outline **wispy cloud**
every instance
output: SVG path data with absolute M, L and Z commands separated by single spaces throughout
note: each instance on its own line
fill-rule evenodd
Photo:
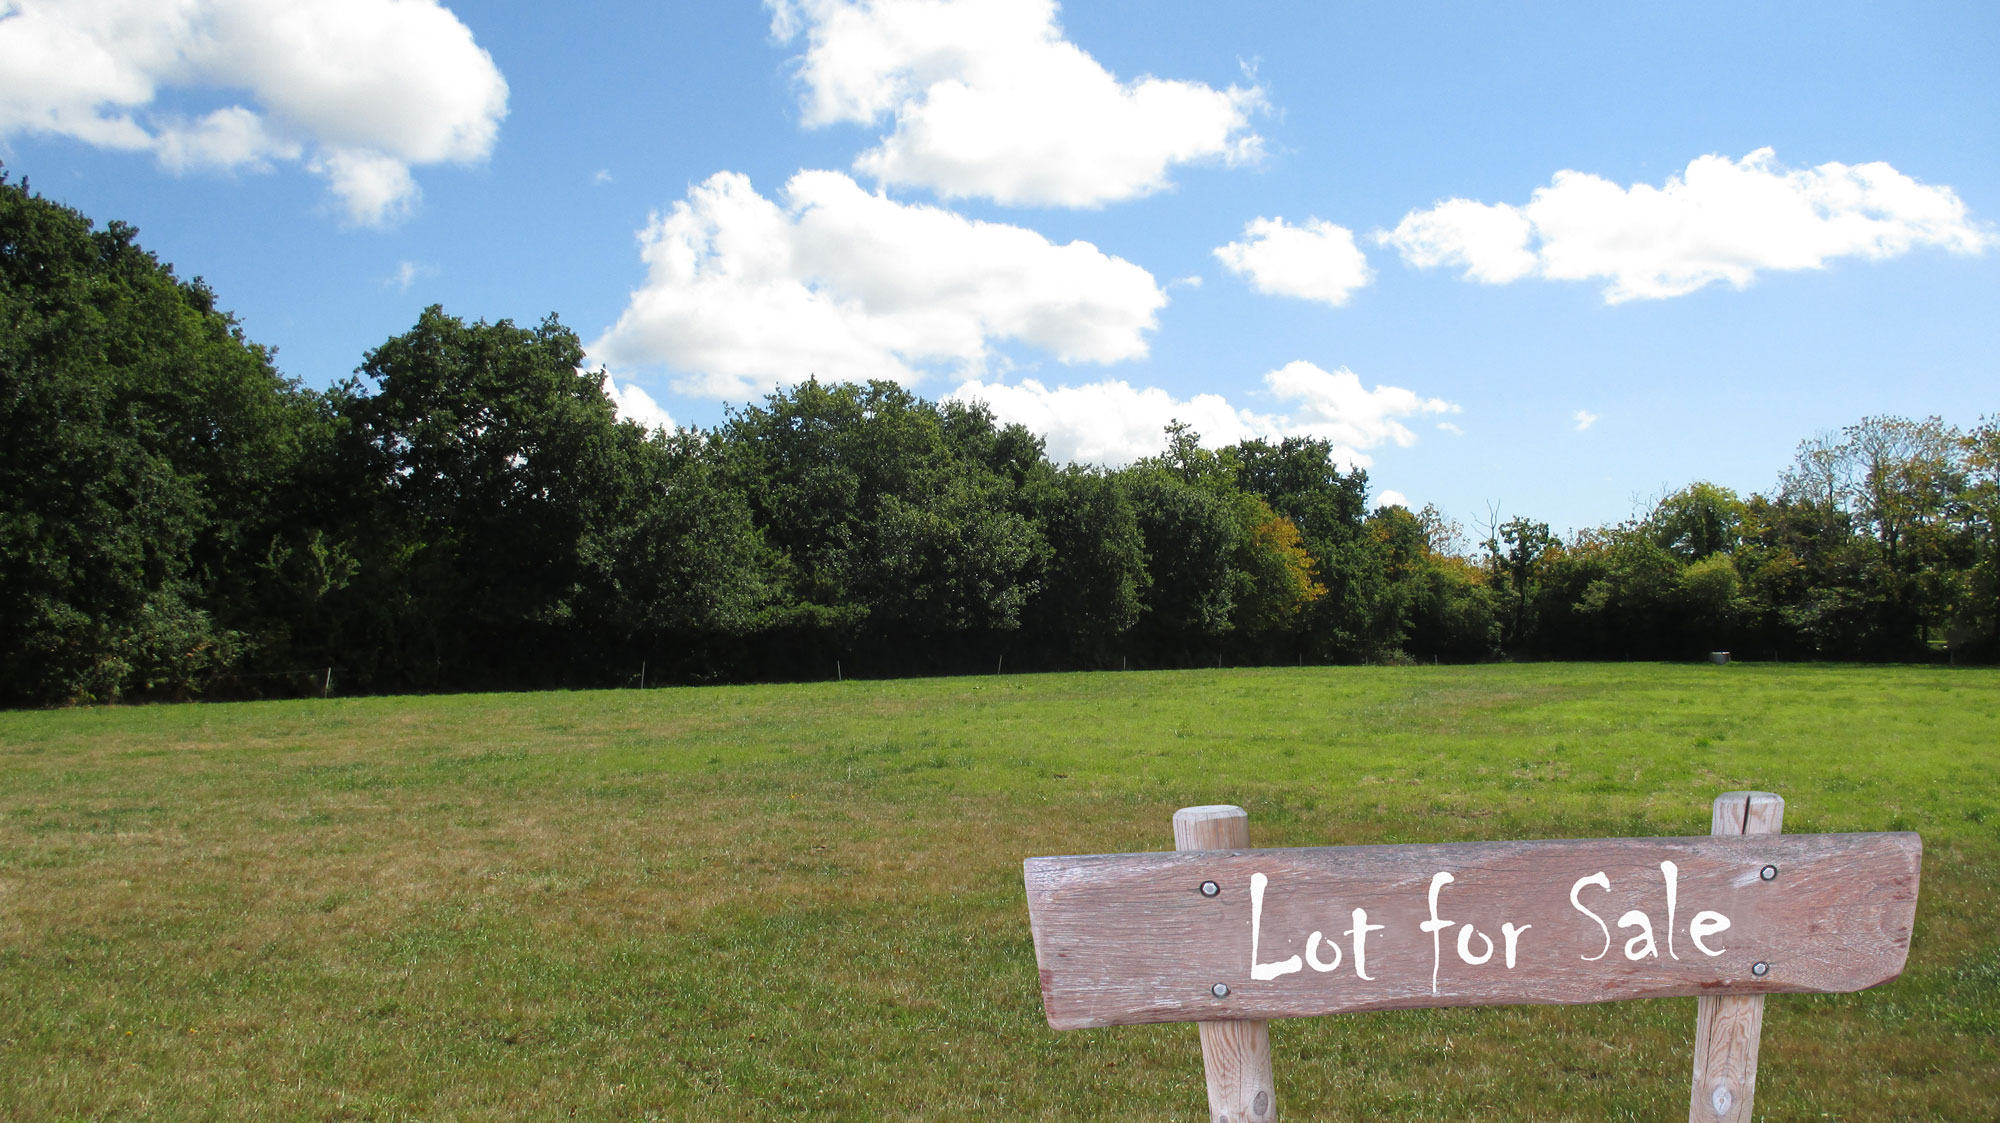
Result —
M 436 274 L 437 268 L 433 266 L 408 260 L 399 262 L 394 272 L 382 282 L 385 287 L 395 288 L 398 292 L 407 292 L 418 278 Z
M 1573 414 L 1574 430 L 1580 432 L 1590 429 L 1599 419 L 1598 415 L 1587 410 L 1580 409 Z

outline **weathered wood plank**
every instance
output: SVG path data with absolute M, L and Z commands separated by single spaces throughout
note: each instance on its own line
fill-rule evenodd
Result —
M 1031 858 L 1023 866 L 1047 1017 L 1053 1028 L 1307 1016 L 1374 1009 L 1516 1003 L 1582 1003 L 1646 997 L 1857 990 L 1893 979 L 1906 961 L 1918 887 L 1922 844 L 1914 833 L 1586 840 L 1199 852 Z

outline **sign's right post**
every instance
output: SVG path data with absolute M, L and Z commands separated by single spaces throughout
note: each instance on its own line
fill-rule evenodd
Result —
M 1762 996 L 1698 997 L 1689 1123 L 1747 1123 L 1751 1120 L 1764 1001 Z M 1784 800 L 1770 792 L 1740 791 L 1719 795 L 1712 806 L 1712 836 L 1774 834 L 1781 832 Z

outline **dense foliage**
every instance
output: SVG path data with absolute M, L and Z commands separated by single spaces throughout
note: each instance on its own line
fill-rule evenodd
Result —
M 2000 422 L 1962 434 L 1934 419 L 1873 418 L 1810 442 L 1768 496 L 1697 483 L 1662 499 L 1644 517 L 1563 540 L 1530 518 L 1500 521 L 1474 549 L 1438 511 L 1370 506 L 1366 472 L 1342 469 L 1328 441 L 1297 438 L 1210 450 L 1186 426 L 1170 426 L 1160 454 L 1116 471 L 1051 464 L 1039 437 L 970 403 L 925 401 L 894 384 L 803 384 L 733 412 L 713 431 L 650 432 L 618 419 L 576 336 L 553 317 L 534 327 L 460 320 L 436 308 L 365 356 L 357 378 L 319 392 L 283 378 L 198 280 L 182 282 L 116 222 L 106 229 L 0 178 L 0 699 L 13 704 L 323 689 L 329 666 L 346 690 L 453 689 L 919 672 L 929 670 L 1531 657 L 1683 659 L 1714 648 L 1785 658 L 1922 658 L 1941 648 L 1987 659 L 2000 652 Z

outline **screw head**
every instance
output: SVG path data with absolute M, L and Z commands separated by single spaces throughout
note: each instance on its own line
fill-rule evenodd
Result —
M 1201 894 L 1205 897 L 1213 898 L 1219 895 L 1220 889 L 1218 884 L 1210 879 L 1201 883 L 1200 888 Z
M 1766 976 L 1769 970 L 1769 964 L 1760 961 L 1754 964 L 1751 969 L 1753 975 L 1760 978 Z
M 1760 878 L 1765 881 L 1770 881 L 1775 880 L 1778 875 L 1778 868 L 1774 865 L 1768 864 L 1763 866 L 1760 872 Z
M 1217 982 L 1210 988 L 1213 996 L 1217 998 L 1223 998 L 1228 996 L 1230 989 L 1226 983 Z

